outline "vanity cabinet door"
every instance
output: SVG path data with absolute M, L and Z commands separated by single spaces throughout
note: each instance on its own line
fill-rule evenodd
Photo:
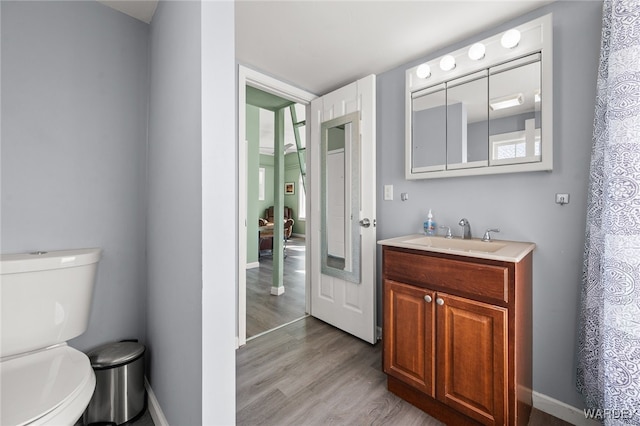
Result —
M 508 419 L 507 410 L 507 338 L 508 334 L 507 309 L 481 302 L 442 293 L 436 295 L 438 321 L 437 326 L 437 399 L 483 424 L 490 425 L 504 425 Z
M 435 397 L 434 355 L 435 351 L 434 339 L 435 323 L 435 292 L 425 289 L 385 279 L 384 284 L 384 333 L 383 340 L 384 344 L 383 367 L 386 373 L 406 383 L 430 396 Z

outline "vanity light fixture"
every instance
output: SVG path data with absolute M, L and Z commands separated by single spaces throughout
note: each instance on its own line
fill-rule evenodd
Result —
M 495 111 L 512 107 L 522 105 L 524 101 L 524 97 L 522 93 L 518 93 L 518 94 L 490 100 L 490 110 Z
M 469 48 L 468 55 L 471 60 L 479 60 L 484 58 L 486 49 L 484 44 L 480 43 L 475 43 Z
M 521 32 L 515 29 L 510 29 L 504 33 L 501 39 L 501 45 L 506 48 L 511 49 L 516 47 L 519 43 L 521 38 Z
M 453 70 L 456 66 L 456 62 L 454 57 L 451 55 L 446 55 L 441 59 L 440 64 L 440 68 L 444 71 L 449 71 Z
M 429 65 L 425 63 L 426 64 L 422 64 L 417 68 L 416 73 L 417 77 L 423 79 L 430 77 L 431 73 L 430 67 Z

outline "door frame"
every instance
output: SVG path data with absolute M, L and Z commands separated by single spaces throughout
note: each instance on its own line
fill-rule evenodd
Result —
M 246 85 L 250 86 L 306 106 L 306 121 L 309 123 L 310 106 L 311 100 L 316 99 L 316 95 L 266 75 L 242 65 L 238 65 L 238 129 L 237 148 L 238 174 L 237 178 L 238 186 L 238 242 L 237 246 L 238 272 L 236 340 L 236 349 L 246 344 L 246 288 L 247 214 L 247 170 L 246 119 Z M 310 272 L 310 216 L 307 212 L 305 232 L 306 245 L 307 249 L 305 264 L 305 271 Z M 310 273 L 305 273 L 305 311 L 310 312 Z M 312 194 L 307 183 L 306 204 L 306 210 L 310 212 Z M 305 126 L 306 141 L 310 140 L 310 126 Z M 306 162 L 309 162 L 309 150 L 307 150 Z

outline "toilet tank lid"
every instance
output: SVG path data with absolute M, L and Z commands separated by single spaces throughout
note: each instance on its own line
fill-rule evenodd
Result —
M 86 248 L 82 249 L 47 251 L 40 251 L 28 253 L 8 254 L 0 254 L 0 271 L 1 275 L 40 271 L 81 266 L 96 263 L 100 260 L 102 250 L 99 248 Z

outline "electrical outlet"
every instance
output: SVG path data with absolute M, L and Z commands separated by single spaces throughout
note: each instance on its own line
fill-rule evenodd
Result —
M 384 185 L 384 200 L 393 200 L 393 185 Z
M 565 193 L 557 193 L 555 202 L 558 204 L 562 205 L 570 203 L 569 202 L 569 194 Z

